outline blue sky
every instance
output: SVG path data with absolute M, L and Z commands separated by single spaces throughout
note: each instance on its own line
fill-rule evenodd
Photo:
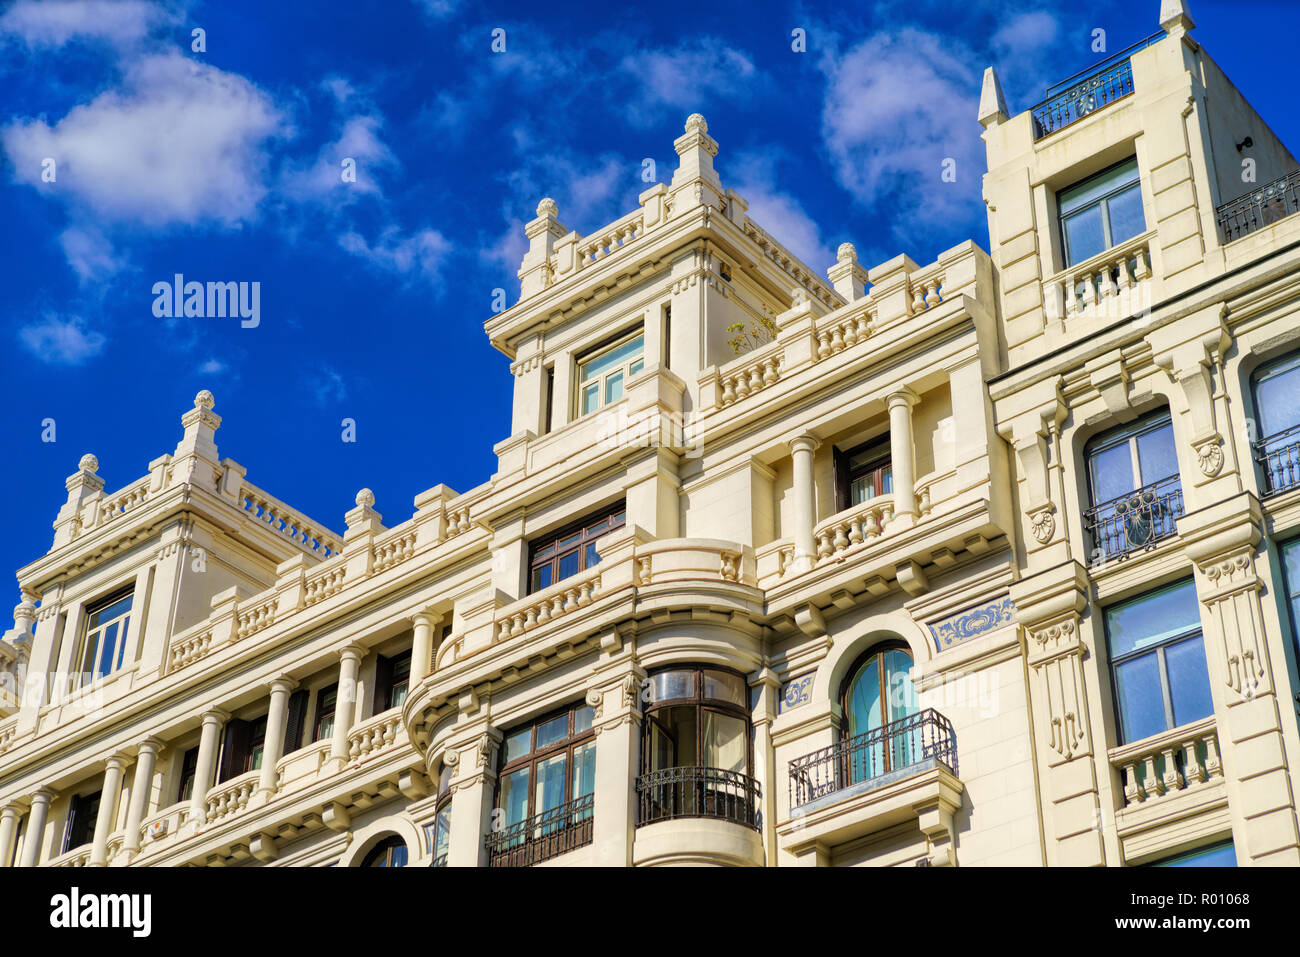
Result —
M 748 198 L 753 218 L 823 272 L 840 242 L 853 241 L 867 265 L 906 252 L 921 264 L 967 237 L 989 245 L 978 183 L 984 168 L 976 112 L 982 68 L 998 65 L 1013 113 L 1033 106 L 1046 86 L 1103 58 L 1090 48 L 1099 27 L 1113 52 L 1155 31 L 1159 0 L 1081 3 L 897 0 L 853 7 L 774 3 L 595 6 L 588 2 L 516 5 L 450 0 L 357 2 L 64 2 L 12 3 L 0 11 L 0 148 L 4 364 L 2 437 L 8 450 L 5 561 L 14 569 L 44 554 L 68 476 L 84 452 L 95 452 L 109 492 L 130 483 L 180 438 L 179 418 L 202 387 L 216 394 L 220 451 L 248 468 L 248 480 L 339 531 L 357 488 L 370 486 L 389 525 L 410 517 L 413 495 L 441 481 L 463 492 L 495 470 L 491 445 L 508 435 L 512 377 L 481 331 L 498 287 L 515 301 L 523 224 L 549 194 L 567 225 L 585 235 L 634 207 L 647 157 L 665 182 L 675 165 L 672 144 L 689 112 L 702 111 L 721 147 L 716 164 L 724 183 Z M 1300 144 L 1289 53 L 1258 38 L 1296 33 L 1300 7 L 1288 2 L 1192 2 L 1197 37 L 1289 146 Z M 193 280 L 261 282 L 260 321 L 154 317 L 152 286 L 178 272 Z M 957 182 L 940 181 L 944 158 L 957 160 Z M 356 183 L 341 181 L 342 158 L 356 160 Z M 342 442 L 342 419 L 356 420 L 356 443 Z M 806 52 L 792 51 L 793 29 L 806 30 Z M 55 158 L 56 181 L 42 181 L 43 159 Z M 505 53 L 490 50 L 496 28 L 505 30 Z M 44 419 L 55 420 L 55 442 L 42 441 Z M 193 29 L 204 30 L 204 52 L 191 50 Z

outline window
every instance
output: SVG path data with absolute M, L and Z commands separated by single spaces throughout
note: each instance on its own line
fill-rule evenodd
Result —
M 365 867 L 405 867 L 408 859 L 408 849 L 400 836 L 393 835 L 381 841 L 367 853 L 360 866 Z
M 603 536 L 624 526 L 626 514 L 624 506 L 621 502 L 611 510 L 589 517 L 581 522 L 533 542 L 530 546 L 530 567 L 529 592 L 535 592 L 596 565 L 600 561 L 595 542 Z
M 85 795 L 75 795 L 71 798 L 69 811 L 61 854 L 92 842 L 100 803 L 101 791 Z
M 1195 584 L 1190 579 L 1106 609 L 1105 626 L 1122 744 L 1144 739 L 1209 716 L 1213 711 Z
M 625 339 L 593 357 L 578 363 L 578 375 L 579 415 L 585 415 L 622 397 L 626 380 L 641 371 L 643 367 L 644 335 L 640 333 Z
M 1256 372 L 1252 378 L 1259 436 L 1254 445 L 1255 458 L 1260 464 L 1264 478 L 1262 494 L 1269 495 L 1300 486 L 1300 355 L 1269 364 Z
M 412 655 L 410 650 L 393 657 L 377 656 L 375 697 L 373 709 L 375 714 L 401 706 L 408 693 Z
M 251 720 L 231 719 L 226 725 L 220 759 L 218 781 L 223 782 L 237 776 L 260 768 L 264 751 L 267 719 L 264 715 Z
M 845 452 L 835 449 L 833 455 L 836 492 L 836 510 L 841 511 L 893 491 L 890 441 L 886 438 L 867 443 Z
M 595 758 L 594 709 L 580 703 L 506 734 L 502 745 L 496 799 L 500 826 L 489 837 L 489 861 L 492 866 L 516 866 L 534 863 L 590 842 L 592 833 L 592 796 L 594 788 Z
M 127 590 L 88 607 L 86 623 L 80 649 L 80 682 L 84 685 L 117 671 L 122 665 L 132 605 L 133 591 Z
M 1165 867 L 1236 867 L 1235 847 L 1232 840 L 1197 849 L 1158 861 L 1152 862 L 1150 866 Z
M 196 746 L 186 751 L 182 757 L 179 775 L 179 784 L 177 792 L 177 802 L 189 801 L 192 796 L 196 777 L 199 748 Z
M 1156 542 L 1177 532 L 1175 520 L 1184 513 L 1173 431 L 1168 412 L 1161 412 L 1122 429 L 1108 433 L 1088 445 L 1086 452 L 1091 506 L 1084 518 L 1091 538 L 1094 562 L 1125 555 L 1137 549 L 1153 547 Z
M 300 689 L 293 692 L 289 697 L 286 720 L 286 728 L 283 751 L 285 755 L 293 753 L 302 746 L 302 741 L 309 695 L 309 691 L 305 689 Z
M 1300 646 L 1300 539 L 1295 539 L 1279 547 L 1283 566 L 1285 587 L 1294 641 Z
M 918 713 L 917 697 L 910 676 L 913 659 L 902 643 L 877 646 L 855 663 L 841 693 L 841 704 L 846 742 L 841 780 L 853 783 L 917 763 L 924 756 L 919 724 L 903 720 Z
M 431 867 L 443 867 L 447 865 L 451 820 L 451 796 L 449 787 L 452 774 L 452 766 L 444 764 L 440 771 L 438 782 L 438 801 L 435 819 L 426 829 L 432 854 Z
M 1146 231 L 1137 163 L 1134 158 L 1120 163 L 1058 193 L 1057 197 L 1066 267 L 1076 265 Z
M 680 817 L 717 817 L 757 828 L 757 787 L 751 776 L 749 692 L 744 676 L 722 669 L 695 666 L 667 669 L 649 675 L 650 702 L 646 705 L 642 741 L 639 824 Z
M 337 701 L 337 684 L 320 689 L 317 694 L 316 713 L 313 729 L 312 742 L 330 739 L 333 733 L 334 719 Z

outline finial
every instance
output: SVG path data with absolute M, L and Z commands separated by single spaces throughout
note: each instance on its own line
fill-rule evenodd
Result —
M 1170 35 L 1184 35 L 1196 26 L 1191 16 L 1185 0 L 1162 0 L 1159 21 L 1159 25 Z
M 355 504 L 360 507 L 367 508 L 373 507 L 375 503 L 375 496 L 372 490 L 368 488 L 363 488 L 355 495 Z
M 93 474 L 97 472 L 99 466 L 99 462 L 96 456 L 90 453 L 87 453 L 80 458 L 78 467 L 82 471 L 89 472 Z
M 708 129 L 708 125 L 703 115 L 699 113 L 692 113 L 688 118 L 685 125 L 685 132 L 689 133 L 695 131 L 702 133 L 707 133 Z
M 553 218 L 558 216 L 558 207 L 556 203 L 553 199 L 546 197 L 541 200 L 538 205 L 536 211 L 538 217 L 551 217 Z
M 987 129 L 1008 119 L 1009 112 L 999 78 L 994 67 L 990 66 L 984 71 L 977 118 L 978 122 Z
M 837 254 L 837 262 L 843 263 L 857 261 L 857 251 L 855 246 L 851 243 L 845 242 L 838 247 Z
M 198 392 L 194 399 L 194 408 L 204 410 L 211 410 L 215 404 L 214 396 L 209 390 L 205 389 Z

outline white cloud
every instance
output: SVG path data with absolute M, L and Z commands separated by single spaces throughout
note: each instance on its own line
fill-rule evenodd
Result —
M 826 243 L 817 224 L 795 198 L 777 186 L 776 164 L 773 151 L 736 154 L 727 164 L 727 185 L 733 187 L 749 204 L 748 215 L 779 242 L 794 253 L 819 275 L 834 262 L 834 257 Z
M 214 358 L 210 358 L 200 364 L 197 370 L 198 374 L 211 375 L 219 375 L 223 373 L 227 370 L 227 365 L 221 360 Z
M 637 97 L 629 106 L 632 118 L 644 124 L 657 120 L 660 107 L 672 107 L 689 112 L 698 109 L 706 98 L 735 99 L 755 95 L 758 72 L 752 60 L 744 53 L 730 47 L 717 38 L 705 37 L 688 41 L 677 47 L 635 51 L 623 58 L 619 68 L 637 84 Z
M 383 195 L 376 173 L 396 165 L 396 157 L 379 136 L 384 119 L 377 114 L 355 115 L 345 122 L 336 140 L 322 148 L 314 161 L 306 166 L 294 167 L 281 178 L 282 188 L 286 195 L 298 200 L 311 199 L 345 204 L 362 195 Z M 355 164 L 355 181 L 344 182 L 342 161 L 350 158 Z
M 41 321 L 21 327 L 18 331 L 20 341 L 32 355 L 44 362 L 57 365 L 80 365 L 101 352 L 106 341 L 103 334 L 87 329 L 81 317 L 73 316 L 64 319 L 54 315 L 46 315 Z
M 429 18 L 436 20 L 445 19 L 453 15 L 460 5 L 460 0 L 416 0 L 417 4 Z
M 137 0 L 21 0 L 0 15 L 0 33 L 19 37 L 31 48 L 61 46 L 73 40 L 85 40 L 105 42 L 115 47 L 127 47 L 143 39 L 153 27 L 164 22 L 176 22 L 175 13 L 160 3 Z
M 104 279 L 123 269 L 127 263 L 126 256 L 115 251 L 109 240 L 97 228 L 86 226 L 73 226 L 66 229 L 59 237 L 60 244 L 69 264 L 82 282 Z
M 65 196 L 69 204 L 111 223 L 133 223 L 156 227 L 211 221 L 231 227 L 252 219 L 265 192 L 265 142 L 279 131 L 283 118 L 268 96 L 245 78 L 174 54 L 146 56 L 129 67 L 122 88 L 106 91 L 88 103 L 75 107 L 52 127 L 40 119 L 13 122 L 0 133 L 0 141 L 13 164 L 17 181 L 35 185 L 39 180 L 42 157 L 54 157 L 59 161 L 58 195 Z
M 334 368 L 328 364 L 321 364 L 308 381 L 308 390 L 316 404 L 322 407 L 343 401 L 348 395 L 347 385 L 342 375 Z
M 450 242 L 438 231 L 426 228 L 403 237 L 397 227 L 389 227 L 378 238 L 375 244 L 371 244 L 359 233 L 352 231 L 340 237 L 339 244 L 344 250 L 363 259 L 377 268 L 414 279 L 421 279 L 437 290 L 441 285 L 441 270 L 452 247 Z
M 982 144 L 976 119 L 980 75 L 970 51 L 952 39 L 909 28 L 887 34 L 879 32 L 838 57 L 826 57 L 821 65 L 828 82 L 822 118 L 822 131 L 839 183 L 866 206 L 888 195 L 895 218 L 891 227 L 896 236 L 918 237 L 938 221 L 965 222 L 978 207 L 979 186 L 984 167 Z M 956 160 L 956 182 L 942 181 L 944 160 Z

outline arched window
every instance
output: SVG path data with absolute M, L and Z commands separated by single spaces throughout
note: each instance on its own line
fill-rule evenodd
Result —
M 371 849 L 361 863 L 360 867 L 402 867 L 406 865 L 408 857 L 408 850 L 404 841 L 400 836 L 395 834 L 382 840 Z
M 1161 410 L 1134 423 L 1108 432 L 1091 441 L 1086 448 L 1090 502 L 1084 516 L 1091 547 L 1091 563 L 1096 564 L 1140 550 L 1154 547 L 1157 542 L 1176 533 L 1176 520 L 1184 511 L 1175 441 L 1169 411 Z
M 1291 356 L 1262 367 L 1251 376 L 1258 431 L 1253 451 L 1263 473 L 1262 494 L 1266 496 L 1279 493 L 1300 485 L 1300 356 Z
M 916 763 L 922 756 L 918 722 L 908 720 L 918 713 L 917 697 L 910 676 L 913 659 L 902 642 L 890 642 L 875 646 L 855 662 L 843 687 L 840 701 L 843 718 L 842 728 L 845 740 L 843 773 L 849 783 L 865 780 Z
M 431 867 L 447 867 L 451 821 L 451 794 L 449 785 L 452 775 L 452 767 L 444 762 L 438 778 L 438 801 L 435 820 L 432 824 L 426 826 L 432 855 Z

